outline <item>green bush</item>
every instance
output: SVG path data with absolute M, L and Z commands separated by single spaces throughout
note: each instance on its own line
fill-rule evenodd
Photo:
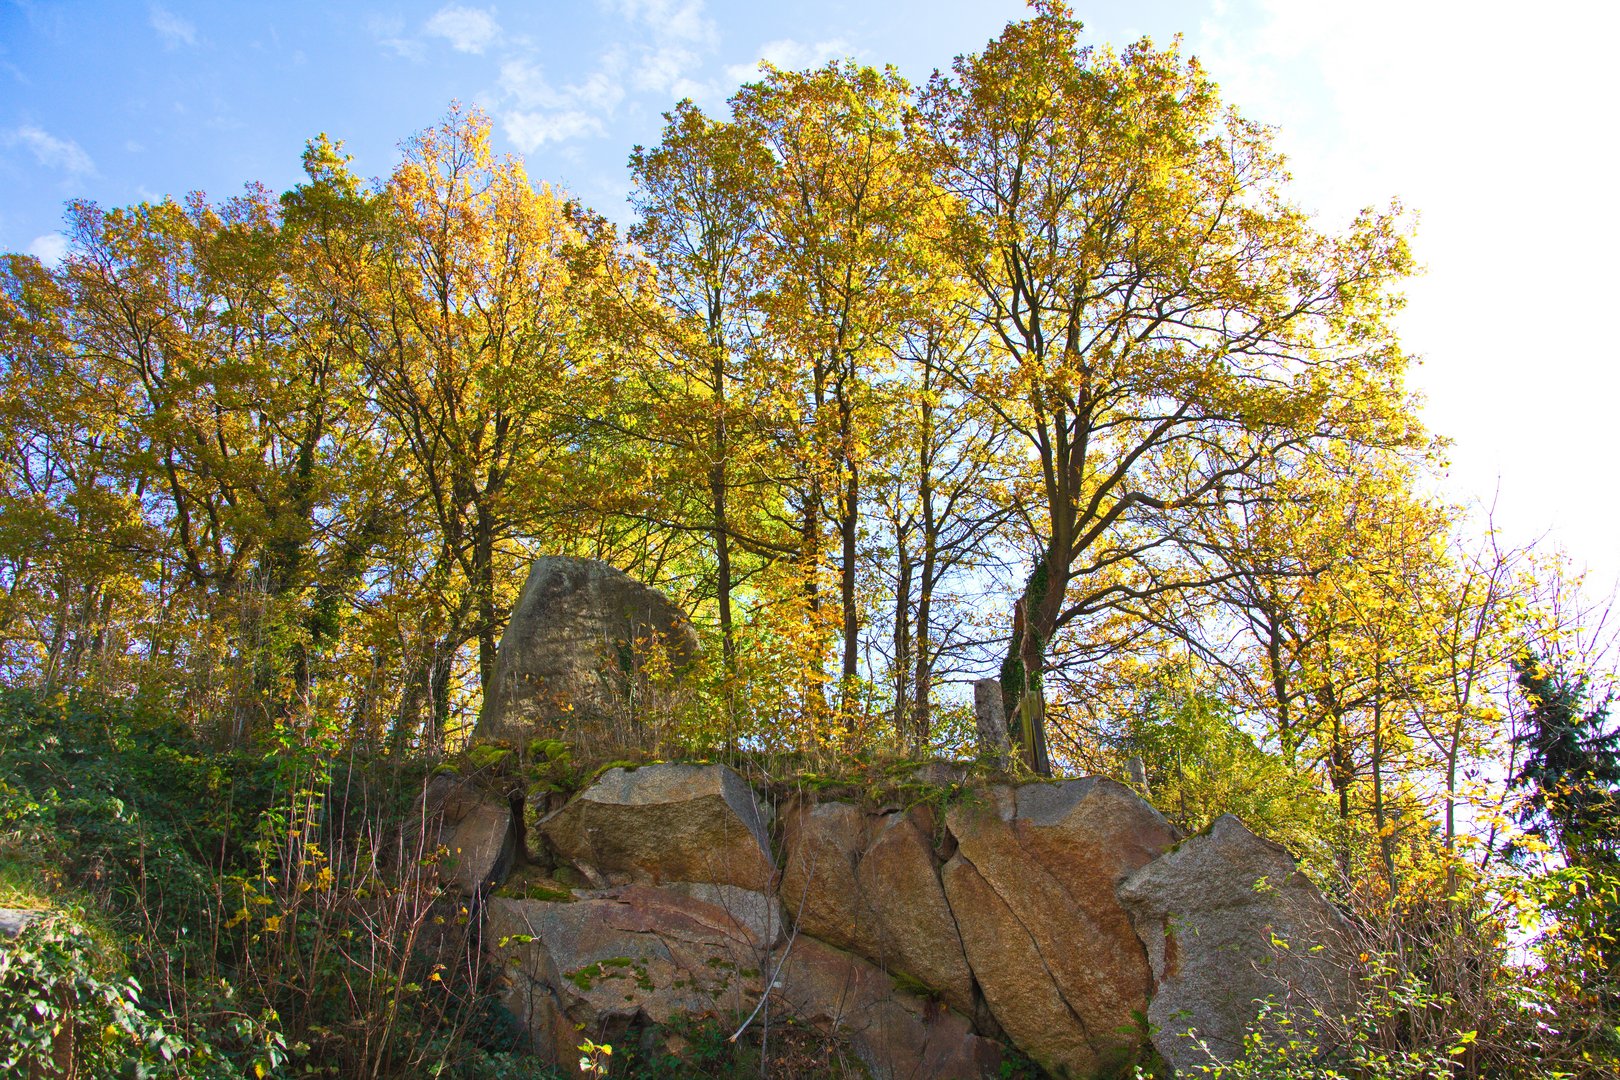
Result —
M 0 886 L 18 905 L 62 907 L 84 915 L 72 936 L 9 955 L 13 986 L 0 1014 L 37 1053 L 47 1004 L 23 996 L 23 985 L 49 988 L 68 976 L 124 1034 L 107 1045 L 125 1056 L 86 1076 L 137 1074 L 149 1064 L 124 1045 L 138 1033 L 169 1075 L 286 1073 L 313 1076 L 459 1076 L 494 1079 L 533 1073 L 533 1059 L 519 1061 L 512 1021 L 499 1007 L 468 938 L 472 922 L 464 905 L 443 894 L 415 812 L 426 765 L 344 757 L 316 723 L 274 732 L 258 748 L 220 753 L 162 714 L 130 703 L 38 695 L 0 690 Z M 122 974 L 93 981 L 81 940 L 97 942 L 98 964 Z M 149 1011 L 139 987 L 172 1012 Z
M 144 997 L 139 983 L 129 976 L 111 972 L 93 937 L 65 915 L 46 915 L 0 949 L 0 1073 L 7 1075 L 57 1075 L 70 1061 L 77 1075 L 96 1077 L 143 1077 L 157 1075 L 203 1080 L 274 1072 L 289 1059 L 284 1039 L 274 1026 L 274 1014 L 236 1015 L 218 1031 L 228 1043 L 218 1046 L 181 1030 L 176 1021 Z

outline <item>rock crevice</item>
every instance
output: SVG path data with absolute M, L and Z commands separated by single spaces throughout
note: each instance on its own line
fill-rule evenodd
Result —
M 1100 778 L 962 790 L 950 807 L 879 808 L 800 797 L 776 813 L 736 772 L 719 765 L 650 765 L 609 770 L 533 830 L 549 864 L 572 868 L 592 889 L 514 881 L 488 898 L 484 942 L 507 970 L 507 1004 L 541 1052 L 566 1066 L 581 1038 L 604 1040 L 697 1014 L 738 1025 L 769 992 L 771 1006 L 844 1041 L 875 1078 L 996 1076 L 1003 1045 L 1014 1047 L 1056 1077 L 1084 1078 L 1128 1070 L 1150 1036 L 1158 1053 L 1183 1073 L 1235 1052 L 1262 996 L 1342 1001 L 1345 979 L 1326 940 L 1346 928 L 1284 852 L 1228 818 L 1187 841 L 1128 787 Z M 510 843 L 510 823 L 477 801 L 456 821 L 488 821 L 488 842 L 456 833 L 462 851 L 497 853 Z M 466 865 L 474 880 L 500 876 L 499 857 Z M 1273 935 L 1297 944 L 1280 960 L 1271 954 Z

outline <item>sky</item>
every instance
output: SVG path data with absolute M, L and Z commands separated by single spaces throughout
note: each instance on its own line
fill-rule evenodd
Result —
M 1400 325 L 1430 429 L 1451 439 L 1445 496 L 1492 518 L 1508 541 L 1562 547 L 1602 595 L 1620 578 L 1620 506 L 1614 469 L 1620 345 L 1604 328 L 1620 288 L 1620 211 L 1615 201 L 1617 93 L 1610 50 L 1620 34 L 1620 5 L 1556 0 L 1536 5 L 1428 0 L 1114 0 L 1074 6 L 1092 42 L 1122 45 L 1147 34 L 1162 45 L 1178 33 L 1244 115 L 1276 126 L 1294 177 L 1293 198 L 1329 228 L 1341 228 L 1359 208 L 1398 200 L 1411 213 L 1422 274 L 1410 283 Z M 297 182 L 303 143 L 320 132 L 342 140 L 362 176 L 387 175 L 403 139 L 442 118 L 453 100 L 480 105 L 494 119 L 497 148 L 523 155 L 532 178 L 561 186 L 610 218 L 626 221 L 630 148 L 658 141 L 662 113 L 686 96 L 715 115 L 761 60 L 796 68 L 844 57 L 896 68 L 917 84 L 1027 13 L 1015 0 L 823 0 L 813 3 L 724 0 L 584 0 L 519 3 L 95 2 L 0 0 L 0 249 L 60 258 L 63 203 L 81 197 L 112 206 L 199 190 L 223 199 L 253 180 L 280 191 Z

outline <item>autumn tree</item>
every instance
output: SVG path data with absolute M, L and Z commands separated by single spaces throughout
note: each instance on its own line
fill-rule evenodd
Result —
M 227 694 L 235 739 L 309 701 L 320 656 L 335 643 L 343 594 L 356 588 L 372 538 L 385 512 L 383 495 L 365 482 L 372 424 L 343 346 L 344 319 L 306 272 L 311 252 L 330 223 L 300 208 L 306 191 L 281 202 L 252 185 L 244 194 L 214 206 L 202 196 L 108 211 L 82 202 L 69 209 L 73 246 L 57 274 L 68 314 L 59 363 L 84 368 L 85 382 L 122 430 L 119 476 L 138 499 L 143 522 L 167 536 L 158 557 L 161 600 L 147 647 L 152 654 L 164 648 L 162 628 L 188 607 L 215 636 L 180 633 L 201 692 Z
M 668 466 L 659 479 L 660 498 L 643 510 L 665 528 L 705 532 L 713 558 L 714 596 L 726 679 L 738 677 L 735 592 L 750 573 L 738 564 L 741 555 L 756 564 L 793 555 L 792 541 L 762 513 L 775 493 L 770 451 L 759 409 L 759 388 L 746 373 L 761 319 L 754 296 L 760 287 L 761 195 L 775 165 L 765 148 L 740 124 L 713 121 L 687 100 L 668 115 L 661 143 L 651 149 L 635 148 L 630 163 L 638 221 L 629 235 L 656 267 L 657 295 L 670 319 L 644 318 L 632 322 L 639 354 L 646 359 L 632 392 L 641 408 L 636 421 L 619 424 L 615 436 L 652 444 L 654 455 Z M 668 495 L 681 489 L 682 477 L 695 481 L 702 495 L 683 504 Z
M 951 377 L 967 352 L 984 344 L 961 308 L 943 305 L 941 310 L 914 323 L 899 352 L 895 376 L 886 389 L 892 402 L 894 435 L 883 448 L 876 500 L 884 507 L 887 549 L 879 561 L 893 591 L 890 663 L 895 732 L 914 753 L 927 746 L 932 731 L 935 681 L 940 675 L 960 672 L 978 630 L 973 604 L 955 589 L 974 597 L 995 586 L 1000 567 L 998 543 L 1012 513 L 1000 482 L 1013 465 L 1008 459 L 1008 436 L 978 398 L 964 393 Z
M 1410 262 L 1391 216 L 1364 213 L 1343 236 L 1324 235 L 1286 201 L 1284 169 L 1265 129 L 1221 109 L 1216 90 L 1197 63 L 1143 41 L 1121 53 L 1079 47 L 1080 26 L 1059 3 L 1049 3 L 931 83 L 923 105 L 936 138 L 949 154 L 939 180 L 965 207 L 954 247 L 960 270 L 978 285 L 977 313 L 995 352 L 959 375 L 1028 448 L 1033 553 L 1015 608 L 1003 684 L 1032 768 L 1048 772 L 1042 681 L 1054 636 L 1125 601 L 1206 584 L 1165 557 L 1187 512 L 1253 486 L 1260 466 L 1395 406 L 1403 360 L 1384 322 L 1394 302 L 1388 290 Z
M 435 533 L 425 583 L 437 598 L 436 632 L 414 664 L 399 716 L 403 735 L 426 702 L 426 739 L 440 740 L 450 707 L 451 680 L 462 644 L 476 642 L 478 687 L 490 684 L 499 632 L 510 600 L 512 565 L 500 560 L 501 547 L 545 516 L 545 497 L 567 487 L 564 478 L 580 426 L 570 391 L 584 383 L 594 358 L 588 329 L 581 317 L 613 243 L 605 229 L 572 209 L 547 189 L 535 190 L 519 162 L 492 156 L 488 120 L 481 112 L 453 109 L 445 121 L 406 142 L 403 160 L 378 196 L 382 205 L 373 251 L 354 267 L 346 302 L 360 332 L 352 339 L 372 399 L 399 435 Z
M 10 254 L 0 266 L 0 578 L 0 669 L 13 681 L 36 675 L 47 689 L 86 682 L 108 690 L 123 690 L 128 673 L 107 669 L 126 653 L 133 625 L 154 613 L 141 587 L 150 576 L 164 539 L 143 520 L 139 480 L 127 471 L 132 456 L 131 435 L 121 424 L 121 394 L 100 377 L 96 360 L 73 348 L 70 297 L 59 279 L 32 257 Z
M 898 340 L 896 329 L 913 303 L 922 271 L 916 227 L 934 199 L 924 157 L 905 126 L 909 87 L 894 71 L 834 63 L 813 72 L 792 73 L 771 69 L 761 82 L 745 86 L 732 101 L 736 119 L 778 163 L 760 193 L 765 283 L 758 300 L 765 316 L 755 376 L 775 385 L 785 449 L 797 474 L 794 493 L 806 594 L 812 624 L 822 617 L 823 522 L 835 537 L 841 709 L 849 715 L 860 667 L 860 529 L 871 480 L 874 443 L 885 437 L 883 409 L 874 388 Z

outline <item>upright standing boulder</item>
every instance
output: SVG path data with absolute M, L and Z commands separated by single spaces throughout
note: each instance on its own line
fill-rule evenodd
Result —
M 1295 861 L 1283 847 L 1254 835 L 1233 815 L 1223 815 L 1207 830 L 1133 873 L 1117 890 L 1151 961 L 1155 987 L 1148 1015 L 1156 1049 L 1181 1074 L 1191 1075 L 1214 1061 L 1229 1062 L 1241 1054 L 1243 1033 L 1258 1019 L 1260 1000 L 1271 998 L 1279 1005 L 1342 1011 L 1350 1006 L 1353 990 L 1348 921 L 1297 868 Z
M 668 707 L 668 700 L 647 700 L 673 684 L 697 654 L 696 636 L 686 615 L 659 592 L 601 561 L 555 556 L 535 560 L 500 643 L 492 682 L 477 729 L 477 737 L 521 743 L 537 735 L 598 749 L 643 745 L 648 741 L 640 717 Z
M 995 679 L 982 679 L 974 683 L 974 702 L 978 750 L 981 757 L 1000 767 L 1005 767 L 1010 760 L 1012 752 L 1000 681 Z

